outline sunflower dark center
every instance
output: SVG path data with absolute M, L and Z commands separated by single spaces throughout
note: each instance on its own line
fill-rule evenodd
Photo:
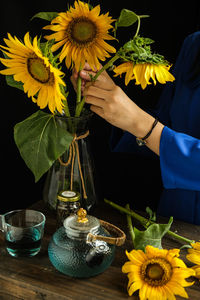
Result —
M 29 74 L 37 81 L 41 83 L 46 83 L 49 81 L 50 77 L 50 69 L 47 67 L 46 66 L 41 58 L 35 57 L 37 58 L 29 58 L 27 63 L 28 69 Z
M 150 264 L 147 266 L 146 273 L 147 277 L 153 280 L 161 280 L 164 274 L 164 271 L 162 267 L 158 264 Z
M 70 26 L 70 36 L 72 41 L 74 41 L 79 44 L 86 44 L 92 42 L 96 36 L 97 32 L 97 28 L 95 23 L 92 22 L 92 21 L 85 17 L 80 17 L 82 18 L 76 18 L 71 21 Z
M 143 280 L 152 286 L 160 286 L 164 285 L 170 280 L 172 273 L 172 268 L 169 262 L 166 260 L 162 258 L 154 258 L 156 259 L 152 259 L 144 263 L 141 268 L 141 273 Z

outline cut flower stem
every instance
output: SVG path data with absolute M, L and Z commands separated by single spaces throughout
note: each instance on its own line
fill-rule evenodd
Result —
M 109 205 L 118 210 L 124 213 L 125 213 L 130 216 L 137 220 L 146 228 L 150 225 L 153 224 L 155 224 L 155 222 L 151 221 L 140 215 L 132 210 L 129 209 L 127 205 L 126 208 L 125 208 L 109 200 L 105 199 L 104 198 L 105 203 L 109 204 Z M 194 243 L 195 241 L 184 237 L 177 234 L 169 230 L 167 233 L 169 235 L 178 240 L 182 242 L 184 242 L 188 244 Z M 129 223 L 130 225 L 130 222 Z
M 107 62 L 96 74 L 93 78 L 92 81 L 95 81 L 102 72 L 112 66 L 114 62 L 118 59 L 119 59 L 119 57 L 117 53 L 116 55 Z
M 77 81 L 77 106 L 75 116 L 78 117 L 79 117 L 81 113 L 85 103 L 85 96 L 81 101 L 81 78 L 79 74 Z M 96 74 L 92 79 L 92 81 L 93 81 L 97 80 L 98 76 L 105 70 L 112 66 L 115 61 L 119 58 L 118 54 L 117 54 L 107 62 Z M 81 70 L 80 68 L 80 70 L 79 73 Z
M 130 214 L 127 214 L 127 221 L 129 232 L 133 243 L 134 245 L 135 236 L 134 229 L 133 231 L 132 219 Z M 125 207 L 126 209 L 130 210 L 130 207 L 128 203 Z

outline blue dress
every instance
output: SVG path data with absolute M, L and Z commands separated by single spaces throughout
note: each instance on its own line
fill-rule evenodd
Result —
M 196 32 L 186 38 L 184 42 L 176 63 L 172 72 L 177 80 L 166 85 L 160 98 L 158 108 L 155 112 L 159 119 L 165 126 L 161 135 L 160 148 L 160 163 L 161 173 L 164 189 L 161 196 L 158 208 L 158 214 L 165 216 L 172 216 L 177 219 L 196 224 L 200 224 L 200 71 L 194 80 L 190 80 L 195 61 L 200 50 L 200 32 Z M 111 141 L 113 150 L 119 152 L 143 153 L 143 155 L 151 155 L 150 150 L 146 147 L 138 147 L 135 141 L 135 137 L 126 131 L 120 138 L 118 129 L 114 129 Z M 199 66 L 200 64 L 200 54 L 199 56 Z

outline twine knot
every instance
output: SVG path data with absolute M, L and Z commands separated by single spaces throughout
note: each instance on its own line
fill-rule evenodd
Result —
M 81 166 L 79 150 L 78 144 L 78 140 L 86 138 L 89 134 L 89 129 L 86 133 L 78 136 L 77 135 L 75 132 L 74 137 L 69 147 L 69 156 L 67 162 L 63 162 L 60 156 L 58 159 L 61 165 L 67 167 L 70 163 L 71 165 L 71 172 L 70 185 L 70 189 L 73 190 L 73 179 L 74 167 L 75 157 L 77 153 L 78 164 L 81 180 L 83 191 L 83 195 L 84 199 L 87 199 L 87 197 L 84 180 Z

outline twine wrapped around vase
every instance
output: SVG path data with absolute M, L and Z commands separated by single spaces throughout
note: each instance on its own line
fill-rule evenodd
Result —
M 81 135 L 77 136 L 75 132 L 74 137 L 69 147 L 69 156 L 67 162 L 63 162 L 60 156 L 58 159 L 61 165 L 66 167 L 70 164 L 72 165 L 71 169 L 70 184 L 70 189 L 73 190 L 73 179 L 74 167 L 75 157 L 77 153 L 78 164 L 81 180 L 83 192 L 83 195 L 84 199 L 87 199 L 87 197 L 84 180 L 81 166 L 79 150 L 78 144 L 78 140 L 86 138 L 89 134 L 89 129 L 86 133 Z

